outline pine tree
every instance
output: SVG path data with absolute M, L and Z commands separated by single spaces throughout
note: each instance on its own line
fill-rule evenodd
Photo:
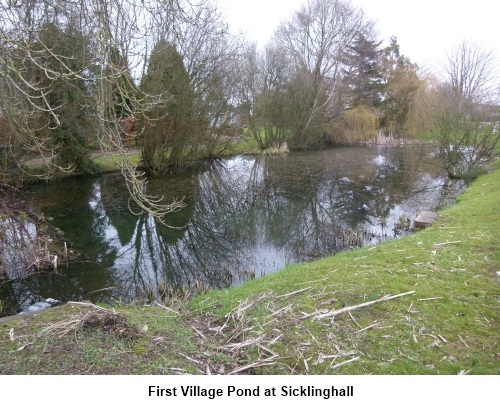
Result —
M 96 167 L 90 158 L 90 154 L 85 145 L 92 133 L 92 126 L 86 117 L 89 109 L 88 97 L 90 91 L 87 84 L 83 78 L 84 71 L 89 68 L 88 55 L 88 39 L 70 23 L 64 31 L 54 23 L 46 23 L 41 28 L 38 34 L 39 41 L 35 46 L 35 50 L 39 55 L 39 65 L 32 67 L 37 85 L 46 88 L 46 101 L 48 105 L 55 107 L 51 110 L 42 112 L 39 120 L 42 124 L 39 131 L 39 136 L 47 138 L 55 157 L 53 162 L 56 169 L 61 171 L 73 169 L 83 173 L 95 173 Z M 44 65 L 44 69 L 37 67 Z
M 353 43 L 347 47 L 345 57 L 345 64 L 344 73 L 347 77 L 349 92 L 349 107 L 353 108 L 361 106 L 377 108 L 381 101 L 381 92 L 382 76 L 380 68 L 381 51 L 378 49 L 381 43 L 369 38 L 363 33 L 359 33 Z
M 143 148 L 143 160 L 150 169 L 156 172 L 162 171 L 172 165 L 179 168 L 184 164 L 185 150 L 196 135 L 193 126 L 193 95 L 188 74 L 185 68 L 181 57 L 173 45 L 161 40 L 155 46 L 148 65 L 148 70 L 141 83 L 141 90 L 154 104 L 142 124 Z

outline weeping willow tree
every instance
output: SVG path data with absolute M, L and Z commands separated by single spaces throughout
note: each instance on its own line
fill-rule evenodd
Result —
M 345 111 L 337 118 L 327 125 L 327 132 L 330 142 L 336 144 L 354 144 L 369 140 L 376 137 L 379 126 L 378 118 L 375 110 L 372 108 L 364 106 L 359 106 Z
M 436 115 L 436 108 L 439 106 L 438 95 L 440 83 L 433 76 L 427 75 L 421 79 L 419 84 L 414 92 L 410 101 L 406 121 L 404 127 L 407 133 L 414 136 L 424 136 L 432 132 L 435 125 Z

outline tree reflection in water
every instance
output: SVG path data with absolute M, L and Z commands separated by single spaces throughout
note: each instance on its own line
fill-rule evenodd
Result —
M 166 222 L 176 228 L 169 228 L 147 215 L 135 216 L 128 211 L 127 191 L 118 176 L 110 175 L 92 179 L 77 179 L 36 188 L 29 197 L 48 215 L 54 216 L 56 223 L 88 258 L 88 262 L 72 264 L 62 276 L 39 278 L 23 290 L 32 292 L 32 299 L 50 295 L 58 299 L 83 299 L 104 300 L 118 297 L 131 299 L 181 291 L 187 294 L 210 288 L 221 288 L 279 270 L 289 263 L 323 256 L 354 245 L 373 244 L 397 236 L 395 230 L 403 215 L 413 219 L 422 210 L 435 208 L 443 193 L 446 178 L 439 168 L 431 149 L 423 147 L 352 147 L 278 156 L 238 157 L 212 163 L 183 174 L 151 178 L 148 184 L 148 193 L 164 195 L 167 201 L 184 195 L 186 206 L 181 212 L 169 214 Z M 9 291 L 2 287 L 1 295 L 17 296 L 21 306 L 29 304 L 26 291 L 21 299 L 10 284 Z M 59 285 L 59 292 L 49 285 Z

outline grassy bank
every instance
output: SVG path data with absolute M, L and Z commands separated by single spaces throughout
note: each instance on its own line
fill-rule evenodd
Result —
M 74 303 L 28 318 L 0 321 L 0 374 L 156 374 L 160 373 L 355 374 L 500 374 L 500 275 L 500 250 L 497 245 L 500 232 L 500 165 L 498 161 L 492 172 L 478 178 L 455 205 L 441 212 L 434 226 L 400 239 L 377 246 L 344 253 L 317 261 L 293 265 L 273 275 L 248 282 L 240 287 L 211 292 L 189 302 L 174 301 L 164 304 L 105 307 Z M 395 297 L 385 302 L 373 302 L 385 296 Z M 333 317 L 332 310 L 341 310 Z

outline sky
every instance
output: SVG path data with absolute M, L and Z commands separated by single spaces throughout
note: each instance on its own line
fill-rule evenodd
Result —
M 380 40 L 387 40 L 392 36 L 396 36 L 402 53 L 423 68 L 429 68 L 435 72 L 443 65 L 447 52 L 464 40 L 478 43 L 487 50 L 493 50 L 500 61 L 500 2 L 496 0 L 412 0 L 351 0 L 352 4 L 363 9 L 368 18 L 375 21 Z M 305 0 L 217 0 L 233 32 L 245 32 L 248 38 L 257 42 L 262 47 L 272 35 L 279 21 L 291 15 Z

